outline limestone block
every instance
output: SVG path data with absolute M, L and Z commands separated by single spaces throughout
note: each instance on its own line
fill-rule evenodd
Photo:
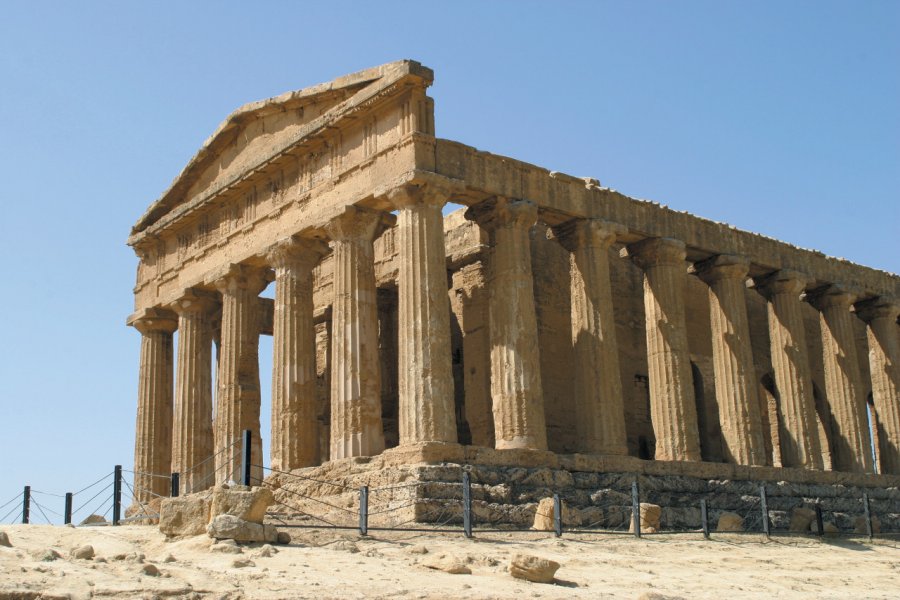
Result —
M 554 530 L 554 502 L 552 497 L 548 498 L 543 498 L 539 503 L 536 510 L 534 518 L 533 529 L 543 531 L 550 531 Z M 562 511 L 562 521 L 564 526 L 577 526 L 581 525 L 581 517 L 577 509 L 572 508 L 567 505 L 565 501 L 561 501 Z
M 560 568 L 560 564 L 554 561 L 531 555 L 517 554 L 512 557 L 509 567 L 509 571 L 512 576 L 516 578 L 538 583 L 553 583 L 556 571 Z
M 12 547 L 11 543 L 10 543 L 8 535 L 4 532 L 0 530 L 0 546 L 8 547 Z
M 867 534 L 866 522 L 864 516 L 859 516 L 854 519 L 854 533 L 861 534 Z M 874 516 L 872 518 L 872 533 L 875 534 L 881 533 L 881 524 L 879 518 Z
M 79 525 L 85 525 L 107 523 L 106 519 L 102 516 L 94 514 L 91 514 L 82 521 Z
M 212 497 L 211 519 L 221 515 L 231 515 L 243 520 L 258 524 L 262 524 L 268 507 L 276 502 L 274 496 L 268 488 L 259 487 L 247 488 L 243 486 L 236 486 L 231 488 L 219 487 L 214 490 Z
M 738 514 L 729 512 L 725 512 L 720 515 L 717 525 L 716 531 L 723 532 L 740 532 L 744 530 L 743 523 L 743 518 Z
M 278 532 L 274 526 L 250 522 L 228 514 L 221 514 L 212 519 L 206 529 L 207 534 L 211 537 L 218 539 L 230 539 L 240 542 L 277 542 Z
M 161 532 L 168 536 L 186 536 L 199 535 L 205 532 L 210 514 L 210 503 L 206 498 L 196 495 L 171 498 L 167 498 L 162 501 L 160 507 L 160 519 L 159 528 Z
M 647 503 L 640 503 L 640 511 L 641 533 L 657 533 L 660 528 L 660 519 L 662 508 L 658 505 Z M 634 532 L 634 527 L 633 520 L 630 520 L 629 530 L 630 534 Z
M 448 554 L 440 554 L 429 558 L 422 562 L 422 566 L 432 569 L 443 571 L 452 574 L 471 574 L 471 570 L 462 559 Z
M 75 559 L 88 560 L 93 558 L 95 553 L 94 548 L 90 545 L 85 545 L 72 549 L 71 553 L 71 557 Z
M 809 532 L 811 524 L 815 522 L 815 510 L 805 507 L 798 507 L 793 509 L 791 516 L 789 527 L 789 532 Z

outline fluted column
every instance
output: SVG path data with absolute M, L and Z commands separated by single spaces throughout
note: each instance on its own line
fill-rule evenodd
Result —
M 766 465 L 766 454 L 758 393 L 750 336 L 745 294 L 749 265 L 747 258 L 731 255 L 719 255 L 696 265 L 697 275 L 709 285 L 710 314 L 716 395 L 725 456 L 728 462 L 744 465 Z
M 804 290 L 808 280 L 804 274 L 788 270 L 781 270 L 756 281 L 756 288 L 768 301 L 767 307 L 770 344 L 770 353 L 779 405 L 780 421 L 779 433 L 782 462 L 783 466 L 823 470 L 823 456 L 819 438 L 815 405 L 800 295 Z
M 872 385 L 872 392 L 879 433 L 879 452 L 881 472 L 888 474 L 900 474 L 900 335 L 898 331 L 897 319 L 900 314 L 900 302 L 883 298 L 875 298 L 856 305 L 857 315 L 867 323 L 867 333 L 869 352 L 869 366 Z
M 240 264 L 231 267 L 214 282 L 222 295 L 221 337 L 217 387 L 215 424 L 215 440 L 217 460 L 216 481 L 240 481 L 241 453 L 241 436 L 244 429 L 252 432 L 251 454 L 254 464 L 262 465 L 262 446 L 260 436 L 260 386 L 258 356 L 259 326 L 259 309 L 258 296 L 267 283 L 262 269 Z M 262 469 L 253 468 L 250 476 L 256 480 L 262 480 Z
M 866 412 L 866 402 L 862 386 L 852 316 L 850 308 L 856 296 L 841 286 L 832 285 L 809 295 L 809 300 L 820 312 L 820 319 L 827 400 L 834 418 L 834 438 L 835 455 L 833 461 L 835 470 L 853 472 L 874 472 Z
M 428 183 L 425 187 L 410 185 L 402 186 L 391 191 L 387 197 L 398 210 L 396 235 L 399 264 L 399 348 L 399 441 L 400 445 L 426 441 L 457 442 L 450 337 L 450 313 L 442 209 L 448 198 L 449 190 Z
M 572 339 L 576 359 L 574 388 L 576 411 L 576 426 L 579 452 L 620 455 L 628 454 L 624 411 L 609 269 L 608 249 L 618 235 L 627 231 L 623 226 L 600 220 L 576 219 L 553 229 L 564 248 L 571 252 L 571 305 Z
M 382 213 L 351 206 L 326 226 L 325 230 L 333 242 L 334 270 L 334 299 L 332 316 L 331 425 L 331 460 L 356 456 L 374 456 L 385 450 L 381 416 L 379 355 L 378 350 L 378 331 L 373 242 L 385 218 Z
M 145 504 L 158 496 L 168 496 L 170 491 L 167 480 L 152 475 L 167 475 L 171 472 L 172 440 L 172 334 L 176 328 L 177 323 L 173 314 L 157 309 L 148 309 L 130 322 L 141 334 L 141 343 L 137 411 L 135 435 L 134 478 L 135 500 Z
M 273 352 L 270 465 L 273 469 L 286 471 L 319 464 L 318 429 L 316 397 L 315 330 L 313 319 L 313 288 L 312 271 L 328 249 L 326 244 L 318 240 L 293 238 L 276 244 L 268 253 L 268 261 L 275 271 L 275 296 L 273 314 Z
M 495 427 L 496 448 L 526 448 L 546 450 L 547 446 L 534 297 L 529 231 L 537 220 L 537 206 L 529 201 L 497 197 L 468 209 L 466 216 L 488 231 L 491 237 L 491 251 L 489 263 L 489 312 L 491 351 L 491 389 Z
M 629 255 L 644 272 L 644 296 L 652 425 L 656 439 L 656 460 L 701 460 L 696 404 L 693 395 L 693 388 L 685 321 L 684 292 L 686 272 L 684 242 L 669 238 L 649 238 L 628 246 Z
M 174 305 L 178 318 L 179 338 L 177 352 L 175 395 L 175 414 L 173 432 L 172 471 L 180 473 L 181 492 L 186 494 L 203 490 L 215 484 L 212 477 L 215 466 L 211 459 L 214 449 L 212 419 L 212 344 L 210 314 L 216 304 L 211 297 L 202 292 L 188 290 Z

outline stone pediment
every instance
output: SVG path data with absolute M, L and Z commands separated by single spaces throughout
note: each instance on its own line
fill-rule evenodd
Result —
M 373 98 L 402 89 L 398 84 L 407 79 L 428 87 L 434 78 L 431 70 L 414 61 L 402 60 L 371 68 L 324 83 L 244 105 L 228 116 L 205 142 L 170 186 L 147 210 L 131 229 L 133 238 L 174 211 L 189 204 L 194 199 L 212 190 L 227 187 L 243 174 L 253 171 L 291 148 L 337 127 L 342 120 L 359 116 L 359 111 L 365 111 Z

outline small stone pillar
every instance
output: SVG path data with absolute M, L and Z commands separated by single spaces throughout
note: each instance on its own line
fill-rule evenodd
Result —
M 172 471 L 180 474 L 181 493 L 188 494 L 207 489 L 215 483 L 212 476 L 215 465 L 210 459 L 213 455 L 212 364 L 212 344 L 210 316 L 217 304 L 211 296 L 201 291 L 187 290 L 173 307 L 178 314 L 179 337 L 177 350 L 175 415 L 173 433 Z
M 405 185 L 388 192 L 388 199 L 398 210 L 396 235 L 399 265 L 399 347 L 399 445 L 427 441 L 457 442 L 450 336 L 450 313 L 442 209 L 448 198 L 449 190 L 431 183 L 424 186 Z
M 130 319 L 129 323 L 141 333 L 141 343 L 137 411 L 135 435 L 134 482 L 136 500 L 145 504 L 157 496 L 168 496 L 170 491 L 167 480 L 152 475 L 166 475 L 171 472 L 172 428 L 172 335 L 177 325 L 175 315 L 161 309 L 147 309 Z
M 491 250 L 489 264 L 489 310 L 491 353 L 491 389 L 495 427 L 495 441 L 497 449 L 524 448 L 546 450 L 547 446 L 534 296 L 529 233 L 537 218 L 537 206 L 529 201 L 497 197 L 467 209 L 466 218 L 475 221 L 491 235 Z
M 900 302 L 884 298 L 875 298 L 856 304 L 856 313 L 867 325 L 867 333 L 869 352 L 869 366 L 872 384 L 872 393 L 879 433 L 879 452 L 881 473 L 900 475 L 900 335 L 898 331 L 897 319 L 900 314 Z
M 374 269 L 374 239 L 382 229 L 385 218 L 383 213 L 352 206 L 327 225 L 324 229 L 333 242 L 334 270 L 334 295 L 331 344 L 331 460 L 357 456 L 373 456 L 382 452 L 385 446 L 381 419 L 380 376 L 378 340 L 377 302 Z
M 783 466 L 823 470 L 823 456 L 818 433 L 818 427 L 800 295 L 804 290 L 808 280 L 804 274 L 789 270 L 780 270 L 756 281 L 756 288 L 768 301 L 767 308 L 771 358 L 778 399 L 781 425 L 779 429 L 780 447 Z
M 862 386 L 853 323 L 850 307 L 856 298 L 855 294 L 838 285 L 830 285 L 809 295 L 808 299 L 820 312 L 820 319 L 827 400 L 834 418 L 834 441 L 835 455 L 832 459 L 835 470 L 851 472 L 870 473 L 874 471 L 866 413 L 866 402 Z
M 319 464 L 318 428 L 316 399 L 315 328 L 313 322 L 313 283 L 312 272 L 328 249 L 327 244 L 317 240 L 292 238 L 276 244 L 268 252 L 268 261 L 275 271 L 275 296 L 273 312 L 273 354 L 271 428 L 271 469 L 285 471 Z
M 627 443 L 624 408 L 616 338 L 608 250 L 619 235 L 627 231 L 623 226 L 605 221 L 589 219 L 576 219 L 553 229 L 561 244 L 571 253 L 571 305 L 572 339 L 576 363 L 574 383 L 578 450 L 585 453 L 620 455 L 627 455 Z
M 222 295 L 222 311 L 215 421 L 216 471 L 216 482 L 229 481 L 240 482 L 242 431 L 251 430 L 251 450 L 254 463 L 262 464 L 262 446 L 260 436 L 260 386 L 258 356 L 259 326 L 259 293 L 268 285 L 263 269 L 237 263 L 216 279 L 215 284 Z M 253 468 L 250 475 L 255 480 L 262 481 L 262 468 Z
M 709 285 L 710 313 L 716 394 L 725 458 L 730 462 L 741 465 L 765 465 L 767 461 L 758 393 L 750 336 L 745 295 L 745 283 L 749 270 L 749 260 L 743 257 L 728 255 L 719 255 L 696 265 L 697 275 Z
M 692 377 L 685 322 L 684 291 L 686 272 L 686 251 L 684 242 L 669 238 L 649 238 L 628 246 L 628 252 L 634 261 L 644 272 L 644 296 L 651 412 L 651 418 L 656 441 L 656 460 L 701 461 L 697 411 L 693 393 Z

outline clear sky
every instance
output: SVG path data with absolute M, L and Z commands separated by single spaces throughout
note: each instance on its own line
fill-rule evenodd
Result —
M 0 11 L 0 250 L 3 260 L 0 301 L 0 506 L 27 484 L 47 492 L 76 491 L 119 464 L 132 465 L 139 334 L 123 325 L 131 310 L 136 258 L 125 243 L 131 225 L 168 185 L 222 119 L 239 105 L 401 58 L 413 58 L 434 69 L 437 135 L 577 176 L 591 176 L 620 191 L 877 268 L 900 272 L 900 3 L 892 1 L 839 2 L 599 2 L 456 1 L 452 2 L 33 2 L 5 0 Z M 261 342 L 263 396 L 268 399 L 271 337 Z M 42 504 L 61 513 L 61 498 L 37 496 Z

